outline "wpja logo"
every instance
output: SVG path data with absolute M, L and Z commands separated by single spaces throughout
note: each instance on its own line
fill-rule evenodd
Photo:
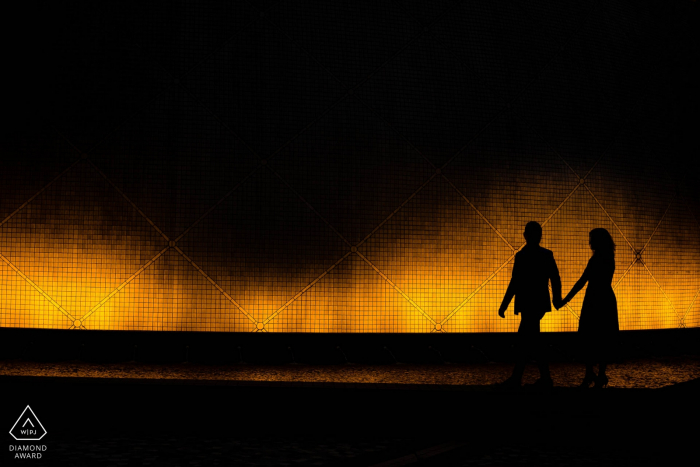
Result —
M 47 432 L 28 404 L 9 432 L 16 441 L 39 441 L 45 436 Z M 41 459 L 43 454 L 46 450 L 46 445 L 30 444 L 9 445 L 10 452 L 15 452 L 14 459 Z

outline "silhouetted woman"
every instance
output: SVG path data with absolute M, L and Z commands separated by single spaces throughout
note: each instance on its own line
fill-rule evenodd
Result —
M 611 346 L 619 330 L 617 303 L 615 295 L 611 285 L 615 267 L 615 245 L 609 232 L 602 228 L 596 228 L 589 232 L 589 244 L 594 253 L 590 259 L 581 277 L 563 300 L 563 305 L 569 302 L 584 286 L 588 282 L 581 310 L 578 332 L 582 342 L 585 356 L 586 371 L 584 379 L 579 387 L 586 388 L 594 382 L 596 388 L 607 386 L 608 380 L 606 369 Z M 594 363 L 599 363 L 599 374 L 595 374 L 593 368 Z

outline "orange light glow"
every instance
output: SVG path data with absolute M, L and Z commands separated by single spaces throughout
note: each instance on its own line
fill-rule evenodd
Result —
M 499 193 L 492 193 L 487 207 L 476 207 L 444 177 L 436 176 L 362 241 L 314 265 L 290 263 L 259 264 L 244 254 L 220 267 L 207 262 L 210 256 L 192 254 L 193 244 L 173 242 L 151 226 L 109 184 L 93 182 L 93 191 L 103 197 L 99 209 L 64 186 L 45 192 L 16 215 L 0 225 L 0 326 L 8 327 L 117 330 L 351 333 L 514 332 L 520 321 L 510 310 L 504 320 L 496 315 L 509 281 L 515 254 L 521 246 L 515 228 L 524 224 L 526 213 L 511 219 L 490 214 L 499 204 Z M 541 245 L 554 251 L 565 294 L 579 278 L 592 254 L 588 244 L 588 231 L 599 226 L 609 229 L 617 246 L 613 285 L 617 298 L 621 330 L 673 328 L 700 325 L 700 247 L 700 228 L 681 203 L 672 204 L 653 232 L 638 245 L 625 224 L 617 223 L 583 184 L 573 190 L 541 220 L 544 232 Z M 545 332 L 577 331 L 584 291 L 564 308 L 547 314 L 541 324 Z M 75 179 L 96 177 L 87 166 L 70 174 Z M 54 214 L 61 208 L 69 214 Z

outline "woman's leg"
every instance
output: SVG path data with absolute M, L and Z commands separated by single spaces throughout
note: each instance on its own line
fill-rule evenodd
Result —
M 592 360 L 587 360 L 585 363 L 586 372 L 585 373 L 585 377 L 591 376 L 589 375 L 595 376 L 594 368 L 594 364 Z
M 588 388 L 594 381 L 596 377 L 593 367 L 595 362 L 592 352 L 593 349 L 591 343 L 591 339 L 589 335 L 583 333 L 579 333 L 580 345 L 580 349 L 583 361 L 585 365 L 585 373 L 584 378 L 579 387 L 582 388 Z
M 599 367 L 599 375 L 606 375 L 607 363 L 609 360 L 612 336 L 605 335 L 600 339 L 598 359 Z
M 608 378 L 606 373 L 608 358 L 608 336 L 602 334 L 598 340 L 597 338 L 596 347 L 596 356 L 595 360 L 599 363 L 599 373 L 595 380 L 595 388 L 603 388 L 608 386 Z
M 579 333 L 580 345 L 580 349 L 583 361 L 585 365 L 586 371 L 586 376 L 594 373 L 593 367 L 595 362 L 595 357 L 593 354 L 593 349 L 591 336 L 587 334 L 583 333 Z

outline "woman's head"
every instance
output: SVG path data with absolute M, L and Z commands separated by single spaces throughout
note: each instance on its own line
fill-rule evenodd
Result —
M 609 254 L 614 255 L 615 249 L 615 244 L 609 232 L 603 228 L 597 228 L 590 231 L 589 236 L 589 242 L 591 249 L 598 253 Z

